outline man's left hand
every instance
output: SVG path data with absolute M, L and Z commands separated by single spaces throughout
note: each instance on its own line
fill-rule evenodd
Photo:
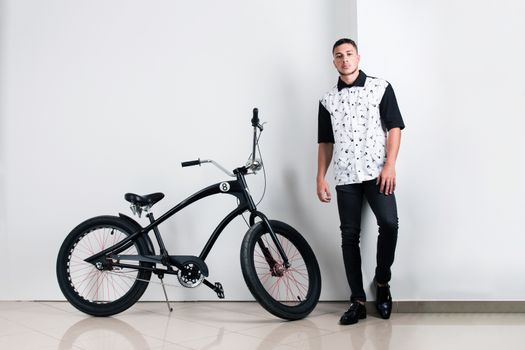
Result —
M 396 184 L 396 179 L 395 166 L 389 164 L 385 164 L 382 171 L 377 179 L 377 183 L 380 187 L 380 192 L 386 194 L 384 195 L 389 195 L 394 193 L 395 188 Z

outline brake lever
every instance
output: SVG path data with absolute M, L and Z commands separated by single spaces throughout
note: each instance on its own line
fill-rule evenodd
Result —
M 264 130 L 264 125 L 268 123 L 266 122 L 261 123 L 263 124 L 258 124 L 257 126 L 261 132 L 262 131 Z

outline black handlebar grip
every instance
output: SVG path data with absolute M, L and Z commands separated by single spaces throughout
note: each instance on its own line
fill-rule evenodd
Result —
M 251 120 L 252 125 L 253 127 L 257 127 L 259 125 L 258 108 L 254 108 L 253 111 L 253 116 Z
M 201 163 L 200 159 L 196 160 L 183 162 L 181 164 L 182 167 L 186 167 L 191 166 L 200 165 Z

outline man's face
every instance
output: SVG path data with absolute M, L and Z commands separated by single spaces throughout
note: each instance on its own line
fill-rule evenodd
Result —
M 333 53 L 334 61 L 333 61 L 336 68 L 340 75 L 345 76 L 351 75 L 357 71 L 360 59 L 360 56 L 358 55 L 354 46 L 348 43 L 346 43 L 336 47 Z

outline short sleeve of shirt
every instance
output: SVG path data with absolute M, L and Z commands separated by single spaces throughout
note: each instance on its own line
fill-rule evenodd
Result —
M 393 128 L 397 128 L 404 129 L 405 127 L 398 105 L 392 86 L 388 84 L 379 106 L 380 112 L 380 116 L 382 121 L 388 130 Z
M 323 106 L 321 102 L 319 103 L 318 122 L 318 143 L 335 143 L 334 138 L 330 114 L 327 109 Z

